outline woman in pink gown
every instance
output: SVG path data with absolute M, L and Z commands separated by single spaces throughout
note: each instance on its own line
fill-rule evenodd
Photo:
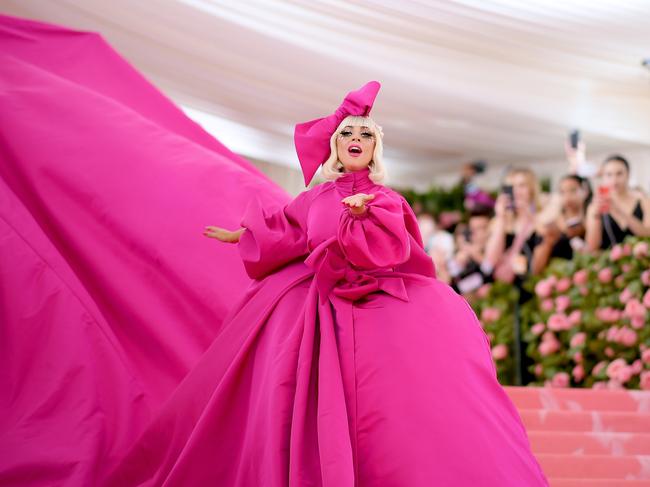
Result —
M 334 115 L 296 126 L 295 141 L 307 185 L 320 165 L 329 181 L 304 192 L 283 208 L 271 212 L 252 201 L 238 232 L 208 226 L 205 235 L 236 243 L 248 273 L 256 281 L 228 314 L 222 331 L 108 480 L 107 485 L 325 487 L 454 486 L 516 487 L 549 485 L 531 451 L 519 414 L 497 380 L 488 339 L 467 301 L 436 279 L 431 259 L 425 254 L 414 214 L 401 196 L 378 182 L 383 175 L 381 129 L 367 116 L 380 86 L 375 81 L 349 94 Z

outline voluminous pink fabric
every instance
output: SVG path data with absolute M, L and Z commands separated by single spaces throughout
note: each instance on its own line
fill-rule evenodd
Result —
M 0 484 L 25 486 L 154 485 L 179 486 L 476 486 L 547 486 L 516 410 L 497 381 L 488 341 L 467 303 L 434 277 L 432 262 L 424 253 L 413 213 L 399 195 L 370 181 L 367 171 L 349 174 L 304 193 L 292 201 L 273 184 L 203 132 L 108 47 L 99 36 L 0 15 Z M 206 223 L 234 229 L 240 223 L 246 227 L 239 245 L 220 244 L 201 235 Z M 356 218 L 340 203 L 343 197 L 358 192 L 375 193 L 366 214 Z
M 470 306 L 449 287 L 434 278 L 431 260 L 424 252 L 413 213 L 400 195 L 369 180 L 367 168 L 306 191 L 281 210 L 270 212 L 254 206 L 245 214 L 239 250 L 249 275 L 257 280 L 226 318 L 223 330 L 109 479 L 107 485 L 224 486 L 443 486 L 548 486 L 533 454 L 517 411 L 496 378 L 488 340 Z M 376 194 L 363 215 L 355 217 L 340 200 L 358 192 Z
M 98 35 L 0 15 L 0 485 L 35 486 L 94 486 L 112 468 L 217 335 L 226 313 L 251 282 L 235 249 L 202 236 L 204 225 L 235 227 L 254 193 L 268 207 L 280 207 L 290 200 L 288 195 L 241 158 L 234 155 L 193 122 L 122 59 Z

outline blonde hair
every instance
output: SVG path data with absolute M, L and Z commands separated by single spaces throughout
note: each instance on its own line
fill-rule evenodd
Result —
M 505 179 L 508 183 L 512 183 L 513 177 L 520 175 L 525 176 L 527 187 L 528 185 L 531 201 L 534 206 L 534 209 L 537 213 L 541 208 L 541 204 L 540 195 L 541 191 L 540 184 L 536 175 L 533 171 L 527 168 L 519 167 L 513 167 L 508 173 Z
M 380 126 L 375 123 L 370 117 L 358 116 L 347 116 L 339 125 L 336 130 L 332 135 L 330 141 L 330 155 L 326 161 L 322 164 L 321 173 L 326 180 L 334 180 L 343 174 L 343 167 L 338 159 L 337 150 L 337 138 L 344 128 L 348 126 L 359 127 L 368 127 L 373 133 L 375 137 L 375 146 L 371 162 L 368 167 L 370 172 L 368 177 L 377 184 L 384 180 L 386 174 L 385 167 L 383 163 L 383 145 L 382 141 L 383 133 Z

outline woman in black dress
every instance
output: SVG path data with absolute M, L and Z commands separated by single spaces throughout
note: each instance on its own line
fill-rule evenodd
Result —
M 623 156 L 615 155 L 605 160 L 601 169 L 601 182 L 587 211 L 586 240 L 588 249 L 592 251 L 603 250 L 623 241 L 628 236 L 633 235 L 643 237 L 650 236 L 650 200 L 644 195 L 632 190 L 629 185 L 630 167 L 628 162 Z

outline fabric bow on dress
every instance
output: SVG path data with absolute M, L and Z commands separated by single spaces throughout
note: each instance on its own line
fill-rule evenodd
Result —
M 334 237 L 317 246 L 304 263 L 313 270 L 320 298 L 323 302 L 331 294 L 350 301 L 356 301 L 363 298 L 372 293 L 382 291 L 403 301 L 409 301 L 403 278 L 408 276 L 395 271 L 391 268 L 381 269 L 358 269 L 351 265 L 345 258 L 339 248 L 338 240 Z

